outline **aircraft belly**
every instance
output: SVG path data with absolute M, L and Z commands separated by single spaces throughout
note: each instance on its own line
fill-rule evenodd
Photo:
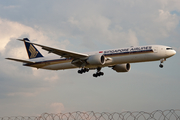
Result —
M 67 69 L 76 68 L 76 66 L 75 66 L 69 62 L 67 63 L 62 63 L 49 65 L 42 67 L 42 69 L 56 70 L 60 70 Z

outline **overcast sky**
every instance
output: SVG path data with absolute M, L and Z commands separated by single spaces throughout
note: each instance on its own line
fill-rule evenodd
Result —
M 151 112 L 158 109 L 162 110 L 169 109 L 180 109 L 180 74 L 179 70 L 180 66 L 180 11 L 180 0 L 75 0 L 0 0 L 0 91 L 0 116 L 39 115 L 45 112 L 52 113 L 82 111 L 109 112 L 136 111 L 147 111 Z M 61 49 L 65 49 L 82 53 L 87 52 L 108 49 L 140 45 L 157 44 L 171 46 L 177 51 L 176 55 L 166 60 L 163 70 L 159 68 L 159 61 L 155 62 L 141 63 L 131 64 L 131 70 L 127 73 L 117 73 L 108 67 L 101 70 L 106 74 L 102 77 L 95 78 L 91 75 L 96 71 L 92 71 L 82 75 L 77 74 L 78 69 L 59 71 L 50 71 L 25 67 L 20 63 L 6 60 L 3 58 L 10 57 L 24 59 L 28 59 L 23 42 L 16 41 L 16 39 L 27 37 L 33 42 Z M 48 56 L 47 52 L 37 47 L 41 51 L 43 55 Z

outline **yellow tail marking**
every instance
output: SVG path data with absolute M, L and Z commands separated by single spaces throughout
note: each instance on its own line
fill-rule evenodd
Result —
M 36 50 L 30 43 L 29 50 L 31 54 L 30 58 L 35 58 L 37 56 L 38 52 L 37 50 L 36 52 Z

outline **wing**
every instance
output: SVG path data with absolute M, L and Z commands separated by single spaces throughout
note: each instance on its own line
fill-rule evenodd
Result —
M 49 53 L 53 53 L 66 58 L 71 58 L 75 59 L 84 58 L 90 56 L 87 54 L 79 53 L 71 51 L 60 49 L 58 49 L 46 46 L 34 43 L 30 42 L 29 43 L 39 46 L 43 49 L 49 52 Z
M 10 58 L 6 58 L 6 59 L 15 61 L 19 62 L 28 63 L 35 63 L 30 61 L 18 59 Z

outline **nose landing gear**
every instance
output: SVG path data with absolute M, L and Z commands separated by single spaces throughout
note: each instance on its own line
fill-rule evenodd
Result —
M 165 60 L 166 62 L 166 59 L 162 59 L 161 58 L 159 67 L 162 68 L 163 68 L 163 64 L 162 64 Z
M 163 64 L 160 64 L 159 67 L 162 68 L 163 68 Z

